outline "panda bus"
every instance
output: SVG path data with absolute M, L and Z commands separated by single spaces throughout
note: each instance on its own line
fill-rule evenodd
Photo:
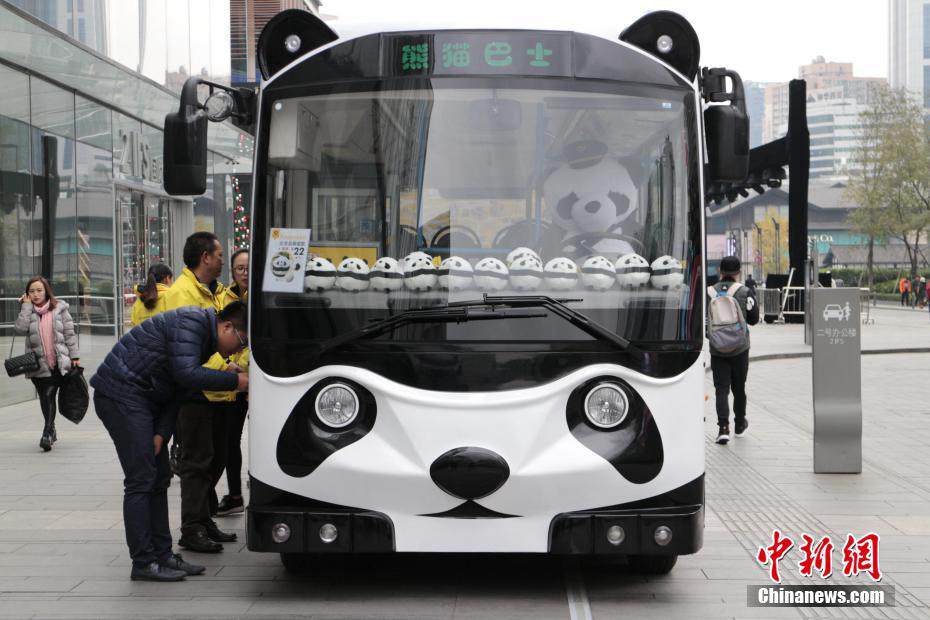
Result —
M 183 88 L 180 111 L 165 118 L 165 186 L 173 195 L 204 192 L 206 122 L 230 119 L 256 135 L 251 219 L 250 382 L 248 549 L 279 553 L 287 569 L 302 569 L 325 553 L 480 552 L 626 556 L 636 570 L 669 572 L 678 556 L 700 550 L 704 523 L 703 339 L 704 255 L 703 211 L 708 183 L 738 183 L 748 175 L 748 124 L 738 74 L 720 69 L 699 70 L 699 41 L 690 25 L 676 13 L 654 12 L 633 23 L 616 42 L 576 32 L 517 30 L 390 31 L 340 38 L 313 14 L 286 10 L 268 22 L 257 45 L 262 84 L 255 93 L 193 78 Z

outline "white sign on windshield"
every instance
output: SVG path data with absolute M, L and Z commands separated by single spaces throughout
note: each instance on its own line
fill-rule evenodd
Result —
M 263 291 L 276 292 L 288 292 L 299 293 L 303 292 L 303 282 L 311 229 L 272 228 L 270 234 L 263 283 Z

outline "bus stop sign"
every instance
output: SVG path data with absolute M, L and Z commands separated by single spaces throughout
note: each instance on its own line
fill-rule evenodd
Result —
M 857 288 L 814 288 L 810 290 L 812 298 L 812 314 L 813 350 L 812 361 L 814 432 L 814 473 L 861 473 L 862 461 L 861 353 L 860 294 Z

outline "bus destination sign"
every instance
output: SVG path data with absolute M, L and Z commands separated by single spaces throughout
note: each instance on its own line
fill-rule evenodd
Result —
M 440 75 L 510 75 L 571 76 L 571 36 L 569 33 L 500 32 L 476 33 L 438 32 L 434 34 L 401 35 L 387 38 L 385 52 L 382 56 L 387 64 L 386 73 L 397 76 Z

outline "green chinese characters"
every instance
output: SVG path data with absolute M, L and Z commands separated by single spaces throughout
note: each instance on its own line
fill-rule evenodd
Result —
M 510 44 L 505 42 L 491 42 L 485 45 L 484 54 L 485 61 L 489 66 L 498 67 L 504 67 L 509 66 L 513 63 L 513 59 L 511 55 L 512 48 Z
M 531 57 L 530 65 L 534 67 L 549 67 L 551 63 L 545 58 L 552 55 L 553 51 L 544 47 L 542 43 L 537 42 L 535 47 L 526 50 L 527 55 Z
M 429 43 L 421 43 L 419 44 L 411 44 L 403 45 L 401 49 L 401 68 L 405 71 L 429 69 Z
M 443 43 L 442 48 L 442 64 L 444 68 L 448 68 L 452 67 L 463 68 L 470 66 L 470 43 Z

